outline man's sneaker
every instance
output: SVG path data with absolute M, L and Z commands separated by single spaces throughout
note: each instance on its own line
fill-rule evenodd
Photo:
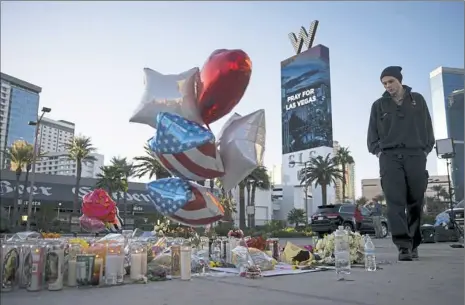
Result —
M 414 248 L 416 249 L 413 249 L 411 255 L 413 260 L 414 259 L 419 259 L 418 250 L 418 248 Z
M 412 261 L 412 252 L 408 249 L 403 248 L 399 250 L 399 254 L 398 259 L 400 261 Z

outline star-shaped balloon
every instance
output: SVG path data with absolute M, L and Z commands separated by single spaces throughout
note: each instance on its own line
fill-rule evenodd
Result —
M 265 149 L 266 128 L 265 121 L 265 110 L 261 109 L 242 117 L 235 116 L 229 121 L 229 125 L 225 127 L 219 141 L 219 151 L 224 164 L 225 174 L 220 179 L 225 190 L 228 191 L 235 187 L 241 181 L 251 173 L 254 169 L 263 164 L 263 160 Z
M 157 125 L 156 136 L 149 140 L 148 144 L 152 151 L 158 154 L 177 154 L 203 145 L 207 143 L 215 143 L 215 138 L 212 132 L 199 124 L 195 123 L 175 114 L 163 112 L 157 115 Z
M 177 114 L 189 120 L 204 125 L 196 105 L 196 85 L 199 74 L 199 68 L 194 68 L 176 75 L 164 75 L 154 70 L 148 68 L 144 68 L 145 80 L 145 87 L 141 102 L 132 116 L 129 121 L 135 123 L 146 124 L 156 129 L 156 118 L 159 112 L 168 112 Z

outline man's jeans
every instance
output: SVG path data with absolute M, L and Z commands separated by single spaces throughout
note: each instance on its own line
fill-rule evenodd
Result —
M 383 238 L 383 235 L 381 223 L 381 217 L 379 216 L 372 216 L 374 228 L 375 230 L 375 237 L 378 238 Z

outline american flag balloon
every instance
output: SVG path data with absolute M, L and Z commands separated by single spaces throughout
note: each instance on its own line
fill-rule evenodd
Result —
M 217 148 L 214 135 L 211 131 L 196 123 L 175 114 L 169 113 L 160 113 L 157 117 L 157 129 L 156 136 L 149 140 L 148 144 L 150 148 L 156 155 L 164 167 L 174 175 L 189 180 L 197 181 L 216 178 L 224 175 L 224 170 L 223 163 Z
M 176 222 L 191 226 L 204 226 L 223 219 L 224 213 L 224 209 L 217 198 L 210 193 L 208 189 L 195 183 L 186 181 L 179 178 L 166 178 L 153 181 L 147 184 L 147 188 L 149 192 L 149 196 L 155 207 L 161 214 Z

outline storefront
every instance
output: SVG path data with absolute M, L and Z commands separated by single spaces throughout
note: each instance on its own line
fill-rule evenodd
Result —
M 73 200 L 75 192 L 75 177 L 40 174 L 36 174 L 33 192 L 33 211 L 32 216 L 36 219 L 58 219 L 64 222 L 68 221 L 73 208 Z M 138 220 L 146 223 L 156 215 L 156 211 L 148 196 L 144 183 L 130 183 L 126 196 L 127 224 L 133 224 Z M 10 215 L 12 211 L 15 194 L 16 176 L 13 171 L 2 170 L 0 178 L 0 203 L 5 212 Z M 27 203 L 29 195 L 30 183 L 28 181 L 28 187 L 24 190 L 24 183 L 25 173 L 20 178 L 19 197 L 20 215 L 24 218 L 27 213 Z M 87 178 L 82 178 L 78 192 L 79 198 L 81 198 L 94 189 L 97 179 Z M 121 217 L 123 218 L 125 209 L 123 203 L 124 194 L 121 191 L 119 201 L 116 193 L 112 195 L 113 199 L 117 202 Z M 77 222 L 73 218 L 73 223 Z

